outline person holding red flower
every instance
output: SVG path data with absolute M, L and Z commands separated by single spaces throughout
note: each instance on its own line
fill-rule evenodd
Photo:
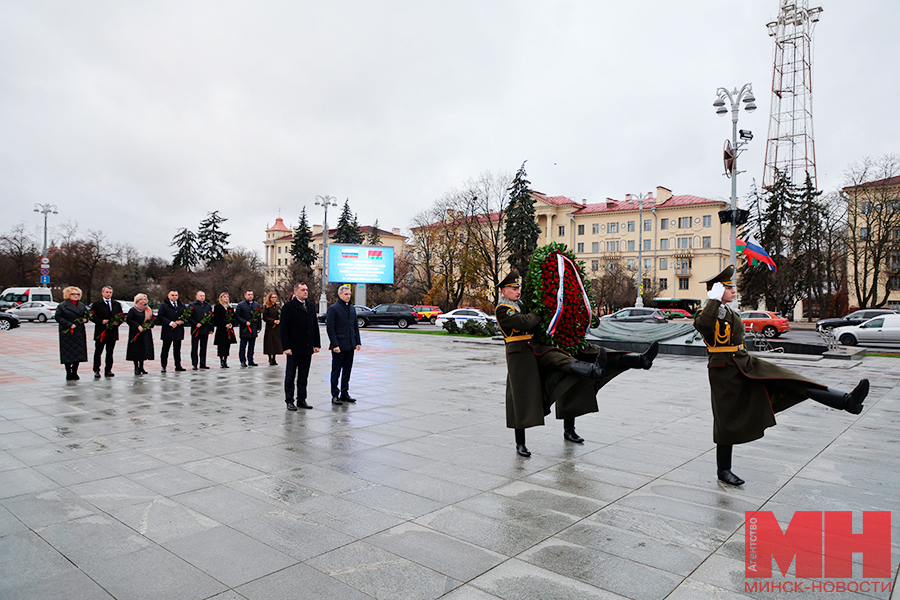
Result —
M 76 380 L 80 379 L 77 374 L 78 364 L 87 361 L 87 348 L 85 326 L 85 315 L 91 311 L 80 301 L 81 295 L 81 289 L 70 285 L 63 290 L 63 301 L 57 306 L 56 319 L 59 331 L 60 351 L 60 362 L 65 365 L 68 380 Z
M 157 313 L 160 329 L 160 337 L 162 344 L 160 355 L 161 372 L 166 373 L 168 354 L 171 346 L 172 350 L 176 372 L 185 371 L 181 362 L 181 343 L 184 337 L 185 322 L 182 318 L 187 306 L 179 300 L 179 293 L 175 290 L 170 290 L 167 295 L 167 301 L 162 302 L 159 307 Z
M 125 322 L 129 326 L 129 331 L 126 352 L 126 360 L 133 362 L 134 366 L 134 374 L 138 376 L 148 374 L 144 367 L 145 361 L 154 360 L 154 347 L 151 329 L 155 322 L 152 311 L 148 304 L 148 298 L 146 294 L 140 293 L 134 297 L 134 305 L 126 315 Z
M 100 367 L 104 350 L 106 351 L 104 375 L 109 378 L 114 376 L 112 370 L 114 349 L 119 336 L 118 327 L 124 320 L 123 308 L 118 301 L 112 299 L 113 289 L 109 286 L 104 286 L 101 291 L 102 298 L 92 304 L 91 309 L 94 315 L 93 320 L 95 325 L 94 334 L 95 350 L 93 360 L 93 372 L 95 378 L 100 378 Z
M 513 271 L 500 282 L 501 300 L 496 309 L 496 317 L 504 338 L 508 371 L 506 391 L 507 427 L 515 430 L 516 452 L 525 458 L 532 455 L 525 444 L 525 429 L 544 424 L 544 417 L 550 413 L 550 406 L 556 404 L 556 417 L 564 421 L 564 440 L 581 444 L 585 440 L 576 433 L 574 421 L 577 416 L 598 411 L 596 392 L 609 381 L 629 368 L 649 369 L 658 351 L 658 345 L 655 341 L 643 354 L 616 352 L 592 347 L 575 357 L 556 347 L 542 345 L 533 338 L 541 324 L 541 316 L 525 311 L 519 303 L 521 288 L 519 274 Z M 575 341 L 576 332 L 564 323 L 556 336 Z
M 254 291 L 246 290 L 245 295 L 245 300 L 239 303 L 235 309 L 235 318 L 240 326 L 239 358 L 242 367 L 251 366 L 259 366 L 254 361 L 255 342 L 261 330 L 261 319 L 262 311 L 259 304 L 254 299 Z
M 214 331 L 212 305 L 207 301 L 205 291 L 196 291 L 195 300 L 189 305 L 192 309 L 190 320 L 191 326 L 191 358 L 193 370 L 208 369 L 207 362 L 207 349 L 209 337 Z
M 217 354 L 220 359 L 220 368 L 228 368 L 227 359 L 229 357 L 231 345 L 237 343 L 237 339 L 234 330 L 234 310 L 230 303 L 230 298 L 228 292 L 221 292 L 213 311 L 215 326 L 215 332 L 214 343 L 217 348 Z

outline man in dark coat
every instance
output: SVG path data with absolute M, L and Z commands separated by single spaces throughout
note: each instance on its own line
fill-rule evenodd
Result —
M 286 358 L 286 369 L 284 386 L 287 409 L 295 412 L 298 406 L 302 408 L 312 408 L 307 401 L 307 383 L 312 354 L 319 352 L 321 346 L 319 326 L 313 306 L 308 300 L 308 286 L 304 283 L 297 283 L 294 288 L 294 297 L 282 307 L 279 327 L 281 345 Z M 294 384 L 296 378 L 296 406 L 294 402 Z
M 239 358 L 242 367 L 251 366 L 259 366 L 254 361 L 255 343 L 261 329 L 261 309 L 259 305 L 254 299 L 254 292 L 247 290 L 245 294 L 245 300 L 239 303 L 235 309 L 235 318 L 240 326 Z
M 327 309 L 326 318 L 326 329 L 329 339 L 329 348 L 332 354 L 331 389 L 333 405 L 340 405 L 357 401 L 349 395 L 349 383 L 355 351 L 361 350 L 361 341 L 355 307 L 350 303 L 351 291 L 349 286 L 343 285 L 338 288 L 338 300 Z M 340 387 L 337 386 L 340 378 Z
M 191 330 L 191 358 L 193 370 L 204 369 L 210 369 L 207 365 L 207 350 L 209 337 L 214 331 L 214 326 L 211 320 L 207 323 L 202 323 L 204 318 L 212 313 L 212 305 L 208 302 L 204 291 L 197 291 L 195 301 L 190 304 L 192 311 L 190 318 Z
M 731 472 L 732 446 L 762 438 L 766 429 L 776 424 L 774 415 L 808 398 L 815 400 L 830 407 L 856 414 L 860 413 L 869 388 L 869 381 L 863 378 L 852 392 L 845 393 L 814 382 L 792 371 L 752 356 L 743 345 L 745 328 L 738 313 L 729 304 L 735 299 L 734 266 L 730 266 L 705 282 L 708 289 L 708 299 L 703 309 L 696 314 L 694 324 L 707 346 L 709 375 L 713 416 L 713 440 L 717 447 L 717 473 L 719 480 L 730 485 L 741 485 L 745 482 Z
M 167 300 L 160 304 L 157 315 L 162 343 L 160 355 L 161 372 L 166 372 L 169 349 L 172 348 L 175 367 L 175 371 L 185 371 L 181 363 L 180 349 L 184 334 L 184 322 L 181 318 L 187 306 L 179 301 L 179 293 L 172 289 L 167 296 Z
M 104 376 L 109 377 L 114 377 L 112 370 L 114 349 L 119 336 L 119 326 L 124 320 L 123 308 L 119 302 L 112 299 L 113 289 L 109 286 L 104 286 L 101 291 L 101 299 L 93 303 L 90 308 L 93 312 L 95 350 L 93 360 L 93 370 L 95 379 L 100 377 L 100 368 L 104 350 L 106 351 Z M 119 325 L 115 324 L 114 316 L 121 315 Z M 112 320 L 114 325 L 109 326 Z
M 532 455 L 525 445 L 525 428 L 544 424 L 544 417 L 549 414 L 551 405 L 556 404 L 556 417 L 564 421 L 564 440 L 581 444 L 585 441 L 576 433 L 574 421 L 577 416 L 599 411 L 595 394 L 609 381 L 629 368 L 649 369 L 658 351 L 658 344 L 654 341 L 644 354 L 616 352 L 598 348 L 595 355 L 584 354 L 589 360 L 578 360 L 558 348 L 542 345 L 533 340 L 533 332 L 540 326 L 540 317 L 533 313 L 524 312 L 518 301 L 521 294 L 521 285 L 518 273 L 513 271 L 500 282 L 502 300 L 496 310 L 497 320 L 504 337 L 508 371 L 506 393 L 507 427 L 515 430 L 517 454 L 527 457 Z

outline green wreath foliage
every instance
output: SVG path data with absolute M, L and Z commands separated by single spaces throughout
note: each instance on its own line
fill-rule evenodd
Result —
M 542 344 L 557 347 L 574 356 L 588 345 L 584 338 L 584 334 L 590 323 L 590 314 L 584 306 L 580 288 L 572 277 L 565 277 L 564 299 L 565 304 L 554 336 L 545 333 L 556 311 L 557 303 L 556 291 L 559 284 L 556 255 L 561 254 L 569 258 L 590 299 L 590 283 L 586 278 L 583 262 L 577 261 L 575 255 L 565 245 L 554 242 L 534 251 L 524 281 L 522 303 L 525 310 L 536 314 L 541 318 L 540 329 L 535 335 L 536 340 Z M 567 265 L 566 274 L 572 274 L 573 267 Z

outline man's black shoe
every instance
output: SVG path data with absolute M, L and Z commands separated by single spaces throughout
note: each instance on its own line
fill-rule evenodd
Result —
M 564 432 L 564 439 L 568 441 L 581 444 L 584 443 L 584 439 L 577 434 L 574 429 L 565 429 Z
M 104 374 L 105 377 L 113 377 L 116 375 L 110 371 L 106 371 Z
M 254 362 L 250 361 L 247 364 L 252 367 L 258 366 L 258 364 Z
M 356 399 L 353 398 L 348 395 L 342 395 L 341 397 L 340 395 L 340 400 L 345 403 L 355 403 Z
M 94 378 L 100 378 L 101 376 L 100 372 L 98 371 L 94 371 Z
M 243 362 L 242 361 L 241 366 L 242 368 L 246 368 L 247 366 L 247 364 Z
M 294 403 L 290 402 L 292 403 L 287 403 L 286 406 L 288 411 L 297 411 L 297 407 Z
M 209 368 L 208 366 L 204 365 L 200 365 L 199 369 L 202 370 L 208 370 Z
M 516 444 L 516 451 L 519 456 L 526 457 L 530 457 L 531 453 L 524 444 Z
M 164 367 L 161 367 L 161 373 L 166 373 L 166 367 L 162 366 Z
M 310 409 L 314 408 L 304 400 L 301 400 L 296 402 L 296 406 L 299 408 Z
M 729 485 L 735 486 L 739 486 L 744 484 L 745 482 L 737 476 L 733 474 L 731 470 L 718 470 L 717 473 L 719 480 Z
M 342 405 L 343 403 L 339 397 L 335 396 L 333 396 L 331 401 L 333 405 Z
M 175 369 L 176 372 L 181 372 L 186 371 L 186 369 L 180 366 L 177 366 Z
M 197 371 L 195 370 L 199 370 L 198 366 L 194 365 L 192 368 L 192 370 Z

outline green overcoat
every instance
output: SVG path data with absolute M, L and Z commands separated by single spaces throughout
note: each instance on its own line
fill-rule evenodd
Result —
M 749 442 L 763 437 L 765 429 L 776 425 L 775 414 L 807 399 L 806 389 L 810 387 L 826 388 L 794 372 L 750 355 L 743 346 L 745 328 L 739 315 L 732 309 L 723 306 L 724 316 L 720 318 L 720 300 L 708 300 L 703 309 L 695 315 L 694 325 L 708 347 L 708 368 L 713 416 L 713 441 L 717 444 L 737 444 Z M 716 347 L 740 346 L 735 351 L 715 352 Z
M 542 345 L 530 338 L 531 333 L 539 327 L 540 317 L 533 313 L 525 313 L 516 304 L 499 304 L 496 311 L 498 323 L 506 341 L 505 351 L 508 370 L 506 390 L 507 428 L 522 429 L 544 424 L 544 417 L 550 414 L 550 407 L 555 404 L 556 419 L 571 418 L 598 411 L 596 393 L 605 384 L 626 369 L 615 366 L 619 352 L 608 351 L 609 363 L 606 376 L 600 380 L 589 380 L 569 373 L 569 365 L 576 359 L 558 348 Z M 595 353 L 582 355 L 581 359 L 592 363 L 596 357 Z

